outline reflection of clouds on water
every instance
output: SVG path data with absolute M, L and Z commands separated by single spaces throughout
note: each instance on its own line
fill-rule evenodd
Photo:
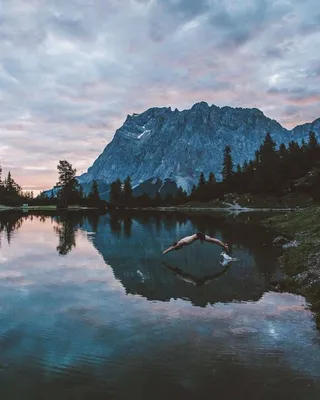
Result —
M 156 304 L 152 304 L 152 312 L 158 312 L 162 315 L 178 320 L 182 324 L 192 318 L 195 324 L 203 324 L 211 326 L 211 334 L 216 342 L 211 344 L 217 346 L 218 342 L 221 347 L 221 351 L 231 351 L 237 353 L 237 349 L 234 346 L 234 340 L 243 339 L 247 349 L 245 353 L 239 348 L 238 356 L 245 362 L 249 362 L 256 351 L 267 354 L 277 351 L 281 351 L 281 355 L 290 363 L 290 367 L 297 370 L 320 378 L 320 349 L 313 346 L 313 340 L 316 336 L 312 319 L 312 313 L 306 309 L 306 303 L 303 297 L 290 294 L 274 293 L 270 292 L 264 294 L 261 299 L 256 302 L 230 303 L 218 303 L 212 306 L 208 305 L 205 309 L 192 307 L 182 301 L 171 301 L 170 306 Z M 264 362 L 262 357 L 260 364 Z
M 109 379 L 116 381 L 126 370 L 133 378 L 139 362 L 151 369 L 175 371 L 182 383 L 190 375 L 195 385 L 200 382 L 208 367 L 220 372 L 237 366 L 247 373 L 245 384 L 250 384 L 253 370 L 261 374 L 262 383 L 269 379 L 265 369 L 270 368 L 281 378 L 300 379 L 308 376 L 319 377 L 319 346 L 315 344 L 316 333 L 312 316 L 303 297 L 285 293 L 265 292 L 262 275 L 252 255 L 247 255 L 245 264 L 237 248 L 234 253 L 240 259 L 219 280 L 199 288 L 181 282 L 161 265 L 162 257 L 158 256 L 159 242 L 168 240 L 173 234 L 162 232 L 161 240 L 142 225 L 133 221 L 131 238 L 113 236 L 108 225 L 98 224 L 96 236 L 89 238 L 80 231 L 75 247 L 64 257 L 59 257 L 56 250 L 57 238 L 45 224 L 27 223 L 20 228 L 21 234 L 12 241 L 11 247 L 4 246 L 2 255 L 9 260 L 1 265 L 0 284 L 0 340 L 8 340 L 1 356 L 17 365 L 32 353 L 33 361 L 51 375 L 68 373 L 72 374 L 77 366 L 91 366 L 105 378 L 105 369 L 107 364 Z M 191 250 L 186 260 L 178 255 L 170 260 L 183 260 L 188 271 L 201 277 L 203 265 L 198 264 L 198 250 L 203 251 L 201 260 L 208 271 L 217 272 L 222 268 L 212 260 L 215 256 L 219 259 L 220 249 L 198 246 Z M 35 239 L 39 234 L 45 239 L 40 247 Z M 22 277 L 24 282 L 33 282 L 29 286 L 20 288 Z M 192 304 L 189 299 L 199 293 Z M 158 295 L 163 297 L 164 301 L 157 300 Z M 227 379 L 234 378 L 231 372 Z M 184 234 L 181 226 L 179 234 Z
M 2 263 L 6 263 L 4 262 L 8 261 L 8 258 L 1 254 L 1 251 L 0 254 L 0 264 Z

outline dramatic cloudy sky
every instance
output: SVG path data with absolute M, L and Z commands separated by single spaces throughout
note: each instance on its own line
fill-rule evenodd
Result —
M 206 101 L 210 104 L 260 108 L 266 115 L 289 127 L 320 118 L 320 0 L 0 0 L 0 162 L 6 174 L 10 168 L 15 179 L 27 190 L 38 190 L 49 187 L 57 181 L 56 165 L 59 159 L 68 159 L 81 173 L 86 170 L 111 139 L 128 114 L 142 111 L 153 106 L 170 106 L 184 109 L 199 101 Z

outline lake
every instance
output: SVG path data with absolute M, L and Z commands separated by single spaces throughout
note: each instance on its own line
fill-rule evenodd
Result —
M 219 213 L 194 215 L 142 212 L 98 215 L 93 212 L 86 214 L 71 212 L 58 215 L 0 212 L 0 397 L 5 400 L 66 399 L 214 399 L 232 400 L 249 399 L 320 399 L 320 334 L 315 328 L 314 318 L 303 297 L 289 293 L 276 293 L 269 282 L 282 276 L 277 261 L 280 251 L 271 245 L 275 235 L 255 223 L 261 216 L 249 213 L 236 216 Z M 175 240 L 200 230 L 229 243 L 232 257 L 239 260 L 227 264 L 221 255 L 222 249 L 215 245 L 197 242 L 179 251 L 161 255 Z

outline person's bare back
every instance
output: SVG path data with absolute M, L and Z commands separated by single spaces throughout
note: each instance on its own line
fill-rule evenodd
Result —
M 209 243 L 217 244 L 223 248 L 228 252 L 229 251 L 228 246 L 227 244 L 220 241 L 219 239 L 213 238 L 201 232 L 197 232 L 197 233 L 190 236 L 185 237 L 176 242 L 162 253 L 165 254 L 171 251 L 175 251 L 181 249 L 182 247 L 190 244 L 197 240 L 200 240 L 201 242 L 205 241 Z

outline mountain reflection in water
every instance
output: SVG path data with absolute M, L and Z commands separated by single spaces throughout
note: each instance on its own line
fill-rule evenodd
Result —
M 272 246 L 273 234 L 255 224 L 253 214 L 240 215 L 235 218 L 221 214 L 188 216 L 182 214 L 140 213 L 105 214 L 69 212 L 54 215 L 50 213 L 27 214 L 0 212 L 0 398 L 29 400 L 46 399 L 162 399 L 165 395 L 177 399 L 212 399 L 213 395 L 228 400 L 246 400 L 254 396 L 261 400 L 303 399 L 318 399 L 320 386 L 320 359 L 319 334 L 304 298 L 293 294 L 270 292 L 270 280 L 280 272 L 277 264 L 278 250 Z M 225 266 L 221 265 L 221 249 L 215 245 L 195 243 L 179 251 L 163 256 L 162 251 L 174 240 L 199 230 L 228 242 L 237 261 Z

